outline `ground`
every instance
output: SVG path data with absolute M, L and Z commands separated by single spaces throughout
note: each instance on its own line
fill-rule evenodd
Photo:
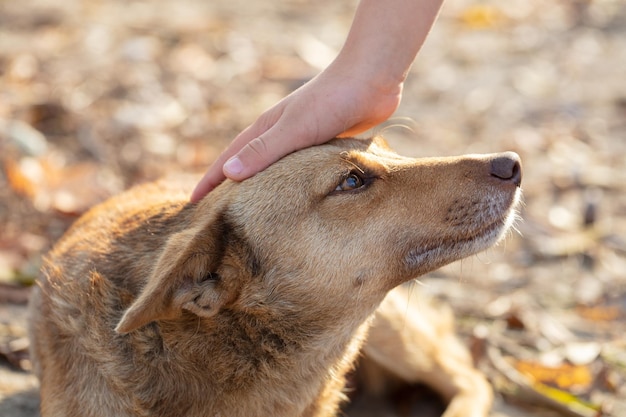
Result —
M 421 278 L 415 286 L 454 307 L 460 332 L 497 392 L 493 416 L 625 416 L 626 412 L 626 86 L 626 5 L 620 0 L 539 0 L 485 1 L 449 0 L 407 80 L 402 105 L 391 121 L 378 129 L 402 155 L 421 156 L 517 151 L 524 164 L 524 204 L 516 230 L 501 246 Z M 356 1 L 130 0 L 0 0 L 0 416 L 23 417 L 37 416 L 37 383 L 28 370 L 25 305 L 43 253 L 83 211 L 97 202 L 132 185 L 178 171 L 202 172 L 232 138 L 268 107 L 320 71 L 335 56 L 348 30 Z M 422 388 L 397 394 L 380 415 L 415 416 L 414 397 Z M 386 21 L 371 30 L 385 30 Z

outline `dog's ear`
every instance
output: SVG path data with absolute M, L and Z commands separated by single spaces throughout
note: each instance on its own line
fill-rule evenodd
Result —
M 189 228 L 170 237 L 157 261 L 156 265 L 144 288 L 122 317 L 115 330 L 123 335 L 156 320 L 171 319 L 180 315 L 185 309 L 199 316 L 209 317 L 215 314 L 229 297 L 228 292 L 220 281 L 220 277 L 215 273 L 222 259 L 226 243 L 224 222 L 221 215 L 211 214 L 191 222 L 197 225 Z

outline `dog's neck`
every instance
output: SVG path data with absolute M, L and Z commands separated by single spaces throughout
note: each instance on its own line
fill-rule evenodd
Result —
M 213 319 L 195 319 L 186 313 L 180 322 L 165 322 L 158 324 L 166 355 L 180 355 L 180 359 L 169 363 L 194 363 L 198 372 L 196 382 L 206 386 L 206 395 L 214 397 L 211 402 L 220 402 L 222 409 L 232 409 L 235 416 L 243 401 L 266 403 L 258 400 L 266 391 L 266 387 L 272 386 L 272 394 L 276 399 L 271 410 L 260 410 L 259 415 L 287 416 L 332 415 L 341 396 L 336 394 L 344 387 L 344 374 L 349 371 L 362 343 L 368 326 L 367 321 L 355 318 L 319 317 L 320 312 L 307 312 L 281 311 L 274 307 L 242 310 L 224 309 Z M 293 409 L 296 404 L 307 404 L 302 401 L 292 401 L 296 397 L 309 399 L 307 410 Z M 196 346 L 206 346 L 210 354 L 198 355 Z M 179 323 L 184 323 L 186 336 L 181 338 Z M 326 413 L 320 413 L 320 407 L 328 409 Z M 329 400 L 320 401 L 321 396 Z

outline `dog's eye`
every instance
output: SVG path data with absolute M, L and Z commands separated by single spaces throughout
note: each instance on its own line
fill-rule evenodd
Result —
M 362 187 L 364 184 L 364 180 L 357 174 L 353 172 L 346 178 L 336 187 L 335 191 L 348 191 L 355 190 Z

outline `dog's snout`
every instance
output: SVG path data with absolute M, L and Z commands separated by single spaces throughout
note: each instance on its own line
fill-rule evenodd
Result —
M 514 152 L 507 152 L 496 155 L 491 161 L 490 167 L 491 171 L 491 176 L 498 178 L 504 181 L 509 181 L 513 183 L 517 186 L 521 185 L 522 171 L 520 157 Z

